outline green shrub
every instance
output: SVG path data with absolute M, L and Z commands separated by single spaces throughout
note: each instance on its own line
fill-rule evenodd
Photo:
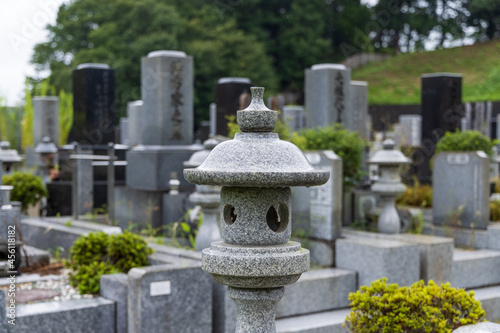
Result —
M 142 237 L 125 230 L 122 234 L 108 235 L 103 232 L 94 232 L 78 238 L 70 249 L 69 259 L 65 264 L 73 270 L 70 279 L 71 286 L 78 287 L 81 294 L 90 293 L 98 293 L 99 289 L 99 280 L 101 275 L 121 272 L 126 273 L 132 268 L 149 265 L 147 256 L 153 252 Z
M 48 192 L 43 183 L 41 178 L 28 173 L 14 172 L 15 173 L 4 175 L 2 178 L 3 185 L 10 185 L 14 187 L 11 193 L 11 200 L 21 202 L 21 208 L 23 213 L 27 213 L 29 206 L 35 204 L 44 197 L 48 197 Z
M 366 143 L 357 132 L 352 132 L 346 129 L 340 124 L 334 124 L 333 126 L 319 127 L 316 129 L 308 129 L 293 133 L 292 142 L 302 150 L 332 150 L 343 159 L 343 184 L 345 189 L 358 183 L 362 176 L 361 166 L 363 154 Z
M 409 287 L 400 287 L 396 284 L 385 284 L 388 279 L 384 278 L 373 282 L 369 287 L 363 286 L 355 293 L 349 293 L 351 311 L 346 320 L 346 326 L 353 332 L 361 333 L 376 332 L 390 333 L 411 332 L 430 332 L 434 333 L 449 332 L 461 326 L 476 323 L 485 316 L 485 312 L 481 307 L 480 302 L 475 300 L 472 290 L 468 294 L 465 290 L 452 288 L 448 284 L 437 285 L 431 280 L 427 286 L 422 280 Z
M 457 130 L 456 132 L 446 132 L 444 136 L 440 139 L 436 146 L 435 154 L 445 151 L 484 151 L 487 155 L 492 156 L 492 148 L 498 143 L 497 140 L 492 140 L 487 137 L 483 135 L 478 131 L 474 131 L 470 130 L 461 132 Z
M 490 209 L 490 220 L 493 221 L 500 221 L 500 201 L 490 201 L 489 205 Z
M 420 185 L 417 179 L 412 186 L 408 186 L 406 190 L 396 198 L 396 204 L 401 205 L 411 206 L 415 206 L 425 208 L 432 207 L 432 198 L 433 190 L 431 186 L 427 185 Z

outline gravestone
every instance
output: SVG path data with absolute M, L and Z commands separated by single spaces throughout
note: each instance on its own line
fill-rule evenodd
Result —
M 463 116 L 463 110 L 461 106 L 462 100 L 462 78 L 460 74 L 442 73 L 435 73 L 433 74 L 425 74 L 421 76 L 422 92 L 422 133 L 421 137 L 422 141 L 422 145 L 414 157 L 414 163 L 417 167 L 417 176 L 422 183 L 430 183 L 432 173 L 429 164 L 430 159 L 434 153 L 436 144 L 446 131 L 452 132 L 459 128 L 461 124 L 460 120 Z
M 217 133 L 216 134 L 217 122 L 217 105 L 214 103 L 210 103 L 209 110 L 209 124 L 210 128 L 209 133 L 209 137 L 215 136 Z
M 311 238 L 333 241 L 341 236 L 342 216 L 342 159 L 332 151 L 319 151 L 317 152 L 307 152 L 305 155 L 311 165 L 318 170 L 328 170 L 331 176 L 325 184 L 310 188 L 310 198 L 311 205 L 310 208 Z
M 442 152 L 435 156 L 433 164 L 433 224 L 454 227 L 458 227 L 480 229 L 486 229 L 489 219 L 489 157 L 481 150 L 476 152 Z
M 474 123 L 474 130 L 476 130 L 484 134 L 483 131 L 484 133 L 485 112 L 484 103 L 482 102 L 476 102 L 474 105 L 474 116 L 475 114 Z
M 227 125 L 228 121 L 225 117 L 232 115 L 236 116 L 236 111 L 245 109 L 250 103 L 250 87 L 253 85 L 249 78 L 231 77 L 227 77 L 219 79 L 215 88 L 216 120 L 216 133 L 220 135 L 227 136 L 228 132 Z
M 193 126 L 194 122 L 193 105 L 193 58 L 180 51 L 161 50 L 149 53 L 147 57 L 142 57 L 141 70 L 141 91 L 143 103 L 143 110 L 139 118 L 140 136 L 140 142 L 145 145 L 188 145 L 193 143 Z
M 33 98 L 34 118 L 33 124 L 34 132 L 34 142 L 35 146 L 42 141 L 43 137 L 48 136 L 51 140 L 51 141 L 57 145 L 59 144 L 59 97 L 48 96 L 42 97 L 38 96 Z
M 299 131 L 300 130 L 304 128 L 304 107 L 302 106 L 297 105 L 291 106 L 292 105 L 288 105 L 283 107 L 283 117 L 284 121 L 290 128 L 293 132 Z
M 421 131 L 422 117 L 419 115 L 399 115 L 399 123 L 401 127 L 401 139 L 399 143 L 402 146 L 419 147 L 421 143 Z
M 129 145 L 134 146 L 141 143 L 140 138 L 141 140 L 140 118 L 142 114 L 143 100 L 136 100 L 138 101 L 128 102 L 127 107 L 127 113 L 129 120 Z
M 73 117 L 73 123 L 68 142 L 76 141 L 85 146 L 94 146 L 105 145 L 109 142 L 115 142 L 115 127 L 116 123 L 115 100 L 115 71 L 105 64 L 98 64 L 88 63 L 79 65 L 73 72 L 73 106 L 74 110 Z
M 125 145 L 129 145 L 130 140 L 129 139 L 129 121 L 128 117 L 122 117 L 120 120 L 120 143 Z
M 344 124 L 346 128 L 352 131 L 356 131 L 363 139 L 368 140 L 370 139 L 370 129 L 367 125 L 368 109 L 368 83 L 363 81 L 350 81 L 350 91 L 352 102 L 352 112 L 346 115 L 346 121 Z
M 93 213 L 94 203 L 94 169 L 92 165 L 92 160 L 84 159 L 75 160 L 77 170 L 76 175 L 77 179 L 78 201 L 78 215 L 84 215 L 88 213 Z M 80 146 L 77 154 L 92 154 L 92 150 L 80 150 Z
M 469 130 L 472 129 L 472 110 L 471 103 L 465 103 L 464 105 L 465 115 L 464 113 L 465 121 L 465 130 Z
M 306 128 L 314 128 L 327 126 L 336 123 L 342 123 L 348 128 L 353 127 L 351 111 L 352 112 L 350 92 L 351 71 L 346 66 L 339 64 L 317 64 L 306 70 L 305 79 L 305 106 L 307 119 L 306 124 Z

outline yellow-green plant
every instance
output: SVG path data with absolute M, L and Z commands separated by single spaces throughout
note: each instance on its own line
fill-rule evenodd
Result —
M 48 197 L 48 192 L 40 177 L 31 174 L 29 173 L 15 172 L 3 176 L 2 181 L 4 185 L 10 185 L 14 187 L 11 193 L 11 197 L 12 201 L 17 201 L 21 202 L 21 208 L 23 213 L 27 213 L 28 207 L 35 204 L 44 197 Z
M 477 323 L 485 316 L 485 312 L 482 308 L 480 302 L 474 299 L 474 292 L 450 287 L 449 283 L 438 285 L 431 281 L 427 285 L 422 281 L 417 282 L 409 287 L 400 287 L 396 284 L 387 284 L 387 277 L 373 282 L 370 286 L 362 286 L 357 292 L 349 294 L 351 311 L 346 320 L 345 326 L 352 332 L 361 333 L 375 332 L 386 333 L 412 332 L 417 333 L 425 332 L 440 333 L 449 332 L 461 326 Z
M 131 232 L 125 230 L 122 234 L 112 235 L 105 234 L 104 232 L 95 232 L 79 237 L 70 249 L 69 259 L 65 264 L 74 271 L 70 274 L 70 282 L 72 286 L 78 287 L 81 294 L 90 293 L 98 293 L 99 289 L 99 279 L 102 274 L 108 274 L 121 272 L 126 273 L 132 268 L 149 265 L 147 256 L 153 252 L 153 251 L 141 237 Z
M 23 151 L 28 146 L 33 146 L 34 144 L 33 130 L 34 112 L 31 93 L 28 79 L 26 79 L 25 84 L 25 96 L 24 105 L 23 110 L 24 108 L 22 123 L 22 138 L 21 142 Z
M 425 208 L 432 207 L 432 198 L 433 190 L 431 186 L 427 185 L 421 185 L 415 177 L 415 180 L 413 186 L 408 186 L 404 192 L 398 196 L 396 200 L 396 204 L 400 205 L 413 206 Z
M 489 205 L 490 207 L 490 217 L 491 221 L 500 221 L 500 201 L 490 201 Z

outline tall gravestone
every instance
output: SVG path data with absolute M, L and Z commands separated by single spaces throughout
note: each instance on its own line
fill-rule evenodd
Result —
M 122 117 L 120 120 L 120 143 L 125 145 L 129 145 L 129 121 L 128 117 Z
M 220 135 L 227 136 L 228 132 L 227 125 L 228 121 L 226 117 L 230 115 L 236 115 L 237 110 L 245 109 L 250 103 L 250 88 L 252 84 L 249 78 L 231 77 L 226 77 L 218 80 L 215 90 L 216 118 L 216 133 Z
M 349 94 L 350 90 L 351 72 L 346 66 L 338 64 L 317 64 L 306 70 L 305 77 L 305 106 L 307 119 L 306 124 L 306 128 L 315 128 L 319 126 L 323 127 L 335 123 L 342 123 L 348 128 L 354 127 L 351 113 L 352 108 L 351 105 L 352 102 Z
M 434 74 L 424 74 L 421 79 L 422 87 L 422 144 L 421 149 L 417 151 L 414 157 L 414 164 L 417 168 L 417 175 L 420 181 L 424 183 L 430 183 L 432 174 L 429 163 L 431 158 L 434 153 L 436 144 L 446 131 L 452 132 L 460 128 L 462 118 L 464 113 L 461 106 L 462 100 L 462 78 L 460 74 L 442 73 L 436 73 Z
M 137 100 L 139 101 L 128 102 L 127 107 L 127 113 L 129 121 L 129 145 L 134 146 L 141 143 L 141 137 L 140 118 L 142 114 L 143 100 Z
M 368 109 L 368 83 L 363 81 L 350 81 L 350 93 L 352 101 L 352 112 L 346 115 L 345 127 L 352 131 L 356 131 L 363 139 L 368 140 L 370 139 L 370 129 L 367 125 Z
M 141 91 L 143 103 L 143 111 L 139 120 L 142 145 L 188 145 L 193 143 L 193 126 L 194 122 L 193 107 L 193 58 L 180 51 L 161 50 L 149 53 L 147 57 L 142 58 L 141 69 Z
M 45 136 L 49 137 L 54 144 L 59 145 L 59 98 L 54 96 L 45 96 L 43 97 L 39 96 L 33 98 L 34 118 L 34 145 L 40 143 Z
M 421 131 L 422 117 L 419 115 L 400 115 L 399 118 L 399 123 L 401 127 L 401 136 L 400 145 L 402 146 L 419 147 L 421 144 Z
M 298 131 L 304 128 L 304 107 L 299 105 L 290 105 L 288 106 L 284 106 L 283 109 L 283 118 L 285 122 L 290 128 L 293 132 Z
M 86 63 L 78 66 L 73 72 L 73 105 L 74 109 L 73 124 L 70 134 L 69 142 L 76 141 L 85 146 L 104 146 L 109 142 L 115 142 L 116 113 L 115 108 L 115 71 L 105 64 Z
M 319 151 L 317 152 L 307 152 L 305 155 L 311 165 L 318 170 L 328 170 L 331 176 L 325 184 L 311 188 L 310 197 L 310 210 L 311 238 L 333 241 L 341 236 L 342 216 L 342 159 L 332 151 Z
M 486 229 L 489 219 L 489 157 L 482 151 L 476 152 L 441 152 L 434 157 L 433 168 L 433 224 L 454 227 L 459 227 L 479 229 Z

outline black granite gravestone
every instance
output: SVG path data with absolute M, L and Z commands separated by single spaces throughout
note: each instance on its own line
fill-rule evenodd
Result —
M 73 72 L 73 76 L 74 114 L 73 123 L 68 142 L 78 141 L 81 146 L 104 146 L 109 142 L 115 142 L 115 127 L 117 123 L 116 119 L 115 104 L 115 71 L 105 64 L 81 64 Z
M 227 125 L 228 121 L 225 116 L 232 115 L 236 115 L 236 111 L 246 108 L 250 103 L 250 88 L 252 84 L 248 78 L 235 78 L 229 77 L 227 78 L 222 78 L 218 80 L 215 90 L 216 115 L 216 133 L 220 135 L 227 136 L 228 132 Z
M 416 168 L 418 178 L 421 183 L 430 183 L 432 172 L 430 168 L 429 162 L 434 153 L 436 144 L 445 132 L 459 130 L 461 123 L 461 118 L 465 115 L 462 104 L 462 76 L 458 74 L 444 73 L 435 73 L 431 74 L 425 74 L 421 76 L 422 94 L 422 121 L 421 134 L 422 144 L 420 148 L 414 155 L 414 165 Z

